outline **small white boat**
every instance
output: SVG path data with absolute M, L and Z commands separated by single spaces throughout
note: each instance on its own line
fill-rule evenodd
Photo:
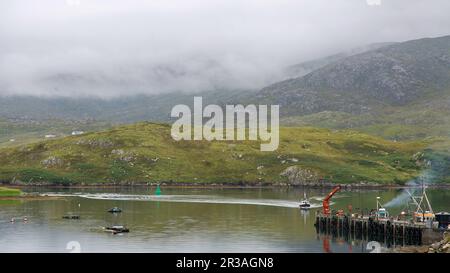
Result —
M 304 193 L 304 199 L 300 201 L 299 207 L 301 208 L 299 209 L 310 209 L 311 205 L 309 201 L 306 196 L 306 193 Z

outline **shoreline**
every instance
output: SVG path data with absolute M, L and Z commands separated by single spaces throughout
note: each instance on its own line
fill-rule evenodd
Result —
M 421 246 L 405 246 L 391 249 L 390 251 L 385 251 L 388 253 L 450 253 L 450 231 L 444 231 L 443 236 L 442 234 L 442 239 L 430 244 L 426 244 Z
M 322 188 L 326 189 L 335 187 L 339 185 L 345 190 L 373 189 L 397 189 L 420 188 L 422 187 L 419 185 L 404 185 L 388 184 L 386 185 L 374 184 L 306 184 L 302 185 L 282 184 L 243 184 L 235 185 L 227 183 L 220 184 L 216 183 L 168 183 L 162 182 L 164 183 L 133 183 L 123 184 L 99 183 L 86 185 L 80 184 L 67 185 L 49 184 L 44 183 L 36 184 L 0 184 L 2 186 L 18 189 L 35 188 L 73 189 L 105 188 L 111 189 L 126 188 L 141 188 L 145 187 L 154 188 L 159 185 L 165 188 L 181 188 L 204 189 L 215 189 L 219 188 L 230 189 L 247 189 L 282 188 Z M 450 189 L 450 184 L 432 184 L 427 186 L 427 188 L 436 189 L 442 188 L 443 189 Z
M 28 194 L 24 193 L 23 195 L 17 196 L 6 196 L 0 197 L 0 200 L 14 200 L 27 201 L 46 200 L 60 200 L 64 199 L 63 197 L 55 196 L 50 196 L 34 194 Z

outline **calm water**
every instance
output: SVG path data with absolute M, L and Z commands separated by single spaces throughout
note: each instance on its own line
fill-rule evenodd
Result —
M 322 199 L 330 190 L 304 189 L 315 207 L 308 212 L 303 212 L 298 209 L 298 201 L 303 195 L 303 189 L 162 189 L 163 195 L 158 197 L 153 195 L 153 190 L 140 188 L 136 189 L 88 189 L 82 190 L 28 189 L 24 191 L 46 193 L 65 196 L 57 200 L 0 200 L 0 252 L 70 252 L 66 248 L 68 242 L 75 241 L 80 242 L 82 252 L 329 252 L 365 252 L 366 243 L 359 241 L 347 242 L 317 235 L 313 226 L 315 210 L 320 209 Z M 333 199 L 332 208 L 346 208 L 351 203 L 354 209 L 375 207 L 376 196 L 380 196 L 385 203 L 402 193 L 400 190 L 341 191 Z M 428 194 L 435 211 L 450 211 L 450 190 L 429 189 Z M 114 235 L 101 231 L 102 226 L 123 224 L 130 228 L 130 233 Z M 123 213 L 115 215 L 105 212 L 114 205 L 123 208 Z M 68 213 L 80 214 L 81 220 L 65 220 L 61 217 Z M 403 209 L 404 202 L 388 209 L 393 215 Z M 20 221 L 10 224 L 10 218 L 28 216 L 28 223 Z

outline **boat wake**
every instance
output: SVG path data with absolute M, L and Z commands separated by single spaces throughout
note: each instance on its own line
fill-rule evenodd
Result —
M 74 197 L 78 197 L 90 199 L 103 200 L 137 201 L 169 202 L 192 203 L 224 204 L 249 205 L 269 206 L 293 208 L 299 208 L 299 201 L 268 199 L 246 199 L 209 195 L 140 195 L 118 194 L 105 193 L 95 194 L 70 194 L 46 193 L 45 196 Z M 311 203 L 311 208 L 317 208 L 321 207 L 321 203 Z

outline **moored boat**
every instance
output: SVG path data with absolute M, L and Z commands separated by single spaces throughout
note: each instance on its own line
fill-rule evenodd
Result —
M 120 225 L 114 225 L 116 226 L 104 227 L 103 228 L 106 232 L 110 232 L 114 234 L 121 233 L 128 233 L 129 231 L 129 229 L 124 226 Z
M 78 215 L 65 215 L 61 218 L 66 219 L 80 219 L 80 216 Z
M 112 207 L 114 208 L 109 209 L 108 212 L 113 213 L 121 213 L 122 211 L 123 210 L 117 207 Z

